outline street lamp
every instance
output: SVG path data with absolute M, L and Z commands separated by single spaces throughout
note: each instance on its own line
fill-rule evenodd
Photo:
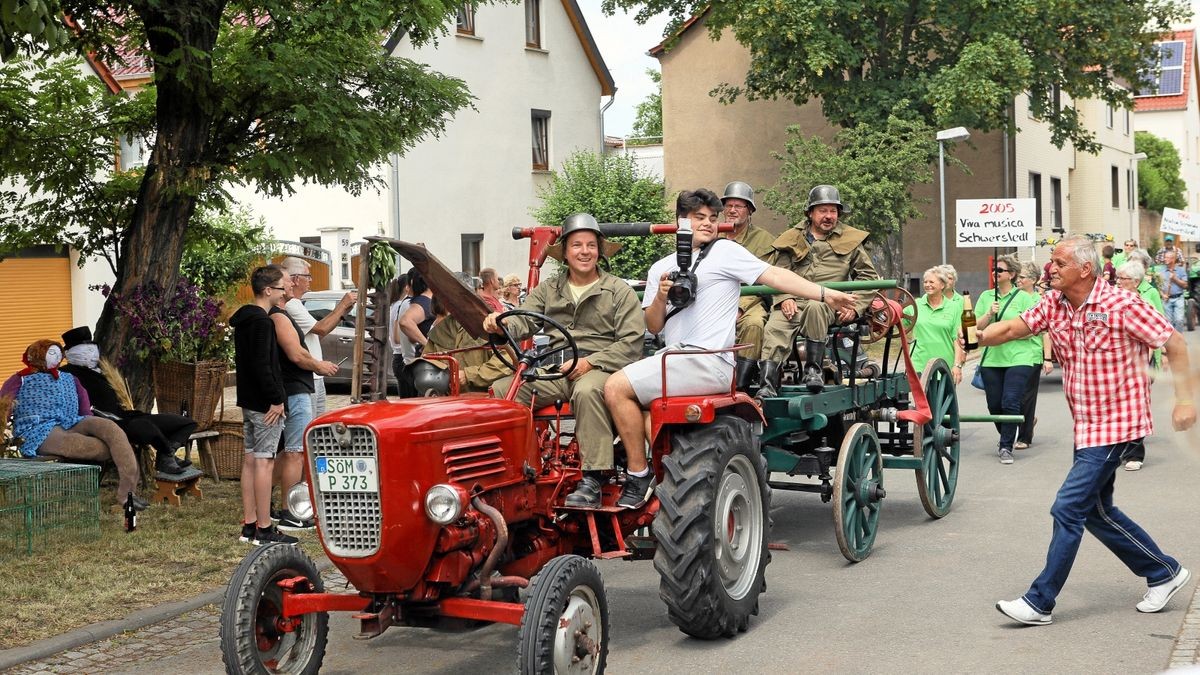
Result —
M 944 165 L 944 142 L 949 141 L 957 141 L 969 138 L 969 131 L 962 126 L 949 129 L 938 131 L 936 135 L 939 151 L 939 180 L 941 223 L 941 261 L 943 265 L 947 263 L 945 196 Z
M 1139 193 L 1138 178 L 1138 169 L 1140 161 L 1147 159 L 1147 154 L 1143 152 L 1137 152 L 1131 156 L 1133 182 L 1130 209 L 1131 207 L 1130 228 L 1130 233 L 1128 239 L 1135 240 L 1140 239 L 1136 235 L 1138 229 L 1137 222 L 1139 210 L 1138 197 Z

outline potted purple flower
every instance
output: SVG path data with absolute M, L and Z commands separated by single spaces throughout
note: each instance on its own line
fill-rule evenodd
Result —
M 140 285 L 125 295 L 116 294 L 106 285 L 99 290 L 107 297 L 111 296 L 116 310 L 126 317 L 130 325 L 131 338 L 121 354 L 122 360 L 136 359 L 153 362 L 156 399 L 159 412 L 181 414 L 194 418 L 202 431 L 213 425 L 217 404 L 223 402 L 224 379 L 232 356 L 232 336 L 222 313 L 224 302 L 206 295 L 193 283 L 182 277 L 172 289 L 167 290 L 152 282 Z

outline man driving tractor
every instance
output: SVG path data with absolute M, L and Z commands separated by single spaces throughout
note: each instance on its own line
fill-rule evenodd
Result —
M 569 374 L 564 379 L 524 382 L 514 399 L 523 404 L 530 404 L 535 391 L 539 401 L 548 404 L 558 400 L 569 400 L 575 421 L 584 477 L 565 502 L 567 506 L 595 508 L 601 505 L 601 472 L 613 469 L 614 432 L 604 401 L 604 385 L 609 376 L 641 356 L 645 326 L 637 296 L 627 283 L 599 268 L 599 259 L 615 252 L 620 244 L 606 241 L 594 217 L 584 213 L 576 213 L 564 219 L 559 239 L 547 254 L 566 263 L 566 272 L 543 282 L 531 290 L 519 309 L 544 315 L 568 328 L 578 347 L 578 361 L 550 367 Z M 515 340 L 525 339 L 542 329 L 541 323 L 523 315 L 505 318 L 503 328 L 497 322 L 498 313 L 490 313 L 483 322 L 484 330 L 494 334 L 508 333 Z M 503 397 L 511 387 L 512 376 L 496 381 L 491 388 L 496 396 Z M 565 346 L 565 337 L 551 333 L 551 351 Z

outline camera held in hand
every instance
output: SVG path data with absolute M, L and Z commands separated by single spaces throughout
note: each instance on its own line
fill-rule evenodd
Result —
M 689 306 L 695 301 L 697 286 L 697 280 L 695 275 L 692 271 L 692 247 L 693 233 L 690 223 L 690 219 L 680 217 L 676 234 L 676 255 L 678 270 L 671 272 L 668 277 L 673 283 L 668 292 L 667 298 L 670 304 L 680 309 Z

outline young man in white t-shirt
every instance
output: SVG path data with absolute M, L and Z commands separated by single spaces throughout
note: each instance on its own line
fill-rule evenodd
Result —
M 669 289 L 674 285 L 669 273 L 678 270 L 675 252 L 654 263 L 647 274 L 647 290 L 642 301 L 647 329 L 662 336 L 669 351 L 725 349 L 735 344 L 736 319 L 741 284 L 762 284 L 803 298 L 822 301 L 835 309 L 853 306 L 856 299 L 853 295 L 821 287 L 783 268 L 770 266 L 730 239 L 717 239 L 717 221 L 723 205 L 715 193 L 705 189 L 681 192 L 677 200 L 676 217 L 689 219 L 693 232 L 693 271 L 697 282 L 694 302 L 682 308 L 672 307 L 668 300 Z M 668 392 L 662 392 L 662 353 L 636 361 L 610 376 L 605 385 L 605 400 L 614 424 L 626 450 L 628 474 L 618 505 L 624 508 L 641 508 L 652 493 L 654 478 L 646 462 L 642 407 L 665 395 L 688 396 L 729 392 L 734 368 L 734 355 L 730 351 L 666 357 Z

